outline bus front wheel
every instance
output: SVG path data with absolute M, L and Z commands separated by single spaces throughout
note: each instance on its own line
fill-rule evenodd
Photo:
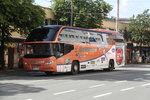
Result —
M 54 72 L 46 71 L 45 71 L 46 76 L 47 75 L 50 75 Z
M 71 74 L 74 75 L 78 74 L 79 72 L 79 65 L 77 61 L 75 61 L 72 63 L 71 70 Z

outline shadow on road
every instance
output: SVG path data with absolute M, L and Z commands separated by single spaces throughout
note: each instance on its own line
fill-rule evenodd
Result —
M 17 84 L 11 83 L 3 83 L 5 84 L 0 83 L 0 96 L 10 96 L 18 94 L 29 93 L 35 93 L 40 92 L 46 90 L 44 88 L 34 87 L 26 85 Z

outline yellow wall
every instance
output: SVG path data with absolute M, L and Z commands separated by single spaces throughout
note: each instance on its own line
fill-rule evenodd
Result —
M 19 33 L 15 32 L 12 32 L 11 35 L 15 37 L 22 37 Z
M 116 26 L 116 24 L 115 20 L 105 19 L 101 22 L 103 23 L 102 27 L 104 28 L 111 29 L 115 30 Z M 128 25 L 128 23 L 125 23 L 121 21 L 119 23 L 119 30 L 124 30 Z
M 42 7 L 42 8 L 45 12 L 46 16 L 44 17 L 47 19 L 53 19 L 54 21 L 55 17 L 54 19 L 54 14 L 50 8 L 48 8 Z
M 105 20 L 105 18 L 102 22 L 102 27 L 105 28 L 115 29 L 115 22 L 110 20 Z

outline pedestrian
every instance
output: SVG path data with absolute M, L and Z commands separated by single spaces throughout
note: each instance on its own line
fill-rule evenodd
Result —
M 145 55 L 143 55 L 142 58 L 142 63 L 145 63 Z

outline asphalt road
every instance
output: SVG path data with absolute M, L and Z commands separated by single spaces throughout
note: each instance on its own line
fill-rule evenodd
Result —
M 51 76 L 46 76 L 45 73 L 39 72 L 38 73 L 32 72 L 26 72 L 22 71 L 18 72 L 12 72 L 4 74 L 0 74 L 0 100 L 150 100 L 150 65 L 129 65 L 124 67 L 118 68 L 115 70 L 111 72 L 99 71 L 95 71 L 81 72 L 80 74 L 73 76 L 66 73 L 50 75 Z

